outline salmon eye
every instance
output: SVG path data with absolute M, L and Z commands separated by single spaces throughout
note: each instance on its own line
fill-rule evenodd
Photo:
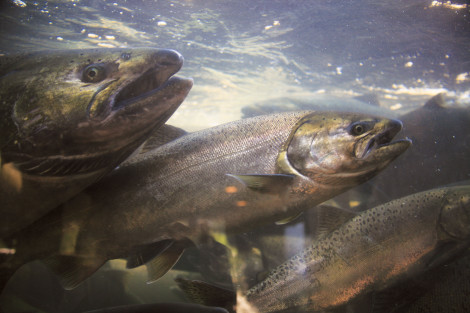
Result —
M 82 81 L 88 83 L 94 83 L 99 82 L 106 78 L 106 71 L 105 69 L 102 65 L 98 64 L 91 64 L 84 69 L 82 75 Z
M 355 122 L 357 123 L 353 123 L 349 128 L 349 133 L 353 136 L 358 136 L 363 134 L 373 128 L 374 123 L 372 122 Z

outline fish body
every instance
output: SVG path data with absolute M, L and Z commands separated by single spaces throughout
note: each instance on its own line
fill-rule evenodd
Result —
M 430 99 L 421 107 L 398 118 L 404 123 L 403 134 L 413 141 L 413 148 L 403 157 L 369 183 L 373 186 L 370 198 L 367 204 L 369 207 L 414 193 L 461 181 L 470 179 L 470 111 L 468 107 L 446 106 L 443 94 L 438 94 Z M 397 181 L 404 182 L 396 185 Z
M 300 309 L 315 312 L 335 308 L 369 292 L 382 290 L 406 279 L 415 276 L 452 259 L 470 244 L 470 186 L 437 189 L 416 194 L 392 201 L 361 213 L 272 271 L 266 279 L 247 292 L 246 299 L 262 312 L 293 311 Z
M 0 159 L 1 163 L 0 184 L 0 238 L 19 230 L 90 185 L 112 170 L 142 144 L 150 133 L 164 123 L 184 100 L 192 85 L 192 80 L 172 77 L 182 66 L 183 59 L 180 54 L 172 50 L 150 48 L 65 50 L 35 52 L 12 56 L 1 56 L 0 61 Z
M 19 265 L 33 259 L 47 259 L 52 269 L 62 277 L 62 284 L 67 288 L 73 288 L 110 259 L 123 258 L 128 260 L 127 266 L 131 268 L 146 264 L 153 281 L 168 271 L 179 258 L 189 241 L 197 244 L 202 236 L 212 231 L 236 232 L 295 215 L 308 208 L 371 178 L 410 146 L 409 140 L 390 141 L 402 129 L 399 121 L 357 114 L 302 111 L 261 116 L 237 121 L 187 135 L 146 153 L 134 162 L 128 162 L 66 204 L 63 209 L 52 213 L 28 228 L 19 240 L 24 246 L 19 245 L 11 264 Z M 63 238 L 70 234 L 71 241 L 63 246 L 69 250 L 61 252 L 59 238 Z

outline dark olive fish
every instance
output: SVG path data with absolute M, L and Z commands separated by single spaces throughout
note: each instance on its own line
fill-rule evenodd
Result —
M 209 307 L 201 305 L 184 303 L 156 303 L 154 304 L 144 304 L 121 306 L 109 308 L 100 309 L 91 311 L 83 312 L 86 313 L 191 313 L 227 313 L 226 309 L 214 307 Z
M 470 179 L 470 107 L 446 106 L 443 94 L 439 94 L 432 98 L 422 107 L 401 116 L 400 120 L 404 123 L 403 134 L 413 141 L 413 147 L 410 151 L 377 177 L 368 183 L 372 189 L 367 205 L 373 206 L 413 193 Z
M 174 265 L 190 242 L 198 243 L 204 234 L 214 231 L 236 232 L 296 215 L 305 210 L 371 178 L 411 146 L 408 140 L 391 141 L 401 128 L 399 121 L 358 114 L 302 111 L 261 116 L 237 121 L 187 135 L 146 153 L 135 161 L 126 163 L 59 210 L 39 221 L 24 231 L 14 254 L 9 262 L 4 262 L 0 267 L 11 272 L 25 262 L 35 259 L 44 259 L 61 278 L 62 284 L 67 288 L 73 288 L 110 259 L 123 258 L 128 260 L 128 269 L 147 264 L 151 281 L 160 277 Z M 2 282 L 6 281 L 9 275 L 3 273 Z M 68 238 L 68 242 L 60 242 L 62 238 Z
M 124 49 L 62 50 L 37 52 L 13 56 L 0 56 L 0 159 L 1 163 L 0 182 L 0 238 L 5 236 L 27 225 L 61 203 L 75 195 L 113 169 L 134 151 L 154 129 L 162 125 L 184 100 L 192 85 L 192 80 L 172 77 L 183 65 L 183 57 L 174 50 L 148 48 Z
M 248 302 L 260 312 L 283 312 L 301 310 L 316 312 L 334 309 L 370 292 L 383 290 L 452 260 L 470 245 L 470 186 L 464 186 L 435 189 L 411 195 L 362 212 L 332 232 L 320 238 L 309 247 L 272 271 L 265 280 L 250 289 L 244 296 Z M 212 292 L 217 292 L 200 282 L 193 282 L 179 279 L 179 284 L 185 289 L 193 289 L 200 285 Z

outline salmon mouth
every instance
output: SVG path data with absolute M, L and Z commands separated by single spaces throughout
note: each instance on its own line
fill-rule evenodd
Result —
M 131 104 L 136 103 L 146 98 L 150 97 L 168 85 L 173 77 L 172 77 L 180 68 L 168 73 L 161 73 L 158 68 L 151 68 L 139 77 L 127 85 L 119 91 L 112 102 L 112 109 L 115 110 L 125 107 Z
M 133 79 L 118 89 L 118 90 L 110 99 L 110 103 L 109 103 L 111 110 L 115 111 L 133 104 L 138 104 L 143 100 L 151 97 L 167 86 L 173 78 L 171 77 L 183 67 L 184 59 L 182 55 L 176 51 L 172 50 L 163 49 L 153 56 L 153 60 L 149 60 L 148 62 L 153 65 L 144 72 Z
M 382 149 L 388 149 L 395 145 L 404 146 L 404 145 L 408 146 L 412 143 L 408 138 L 404 139 L 400 139 L 393 141 L 393 138 L 401 131 L 402 127 L 402 123 L 397 120 L 391 120 L 389 124 L 384 131 L 381 132 L 369 139 L 365 145 L 358 142 L 355 148 L 355 153 L 356 157 L 360 159 L 364 159 L 375 152 Z

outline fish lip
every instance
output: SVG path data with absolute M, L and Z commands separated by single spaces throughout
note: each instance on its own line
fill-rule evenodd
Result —
M 401 130 L 403 126 L 401 122 L 397 120 L 392 120 L 386 129 L 372 137 L 368 142 L 366 146 L 361 155 L 358 156 L 358 158 L 363 159 L 367 158 L 374 153 L 374 152 L 393 145 L 408 145 L 412 143 L 408 138 L 404 139 L 398 139 L 393 142 L 393 139 Z
M 172 77 L 182 68 L 184 60 L 180 54 L 172 50 L 178 57 L 178 59 L 169 61 L 160 62 L 147 70 L 142 74 L 120 88 L 115 94 L 111 96 L 109 105 L 112 111 L 116 111 L 150 97 L 164 88 L 169 84 Z

